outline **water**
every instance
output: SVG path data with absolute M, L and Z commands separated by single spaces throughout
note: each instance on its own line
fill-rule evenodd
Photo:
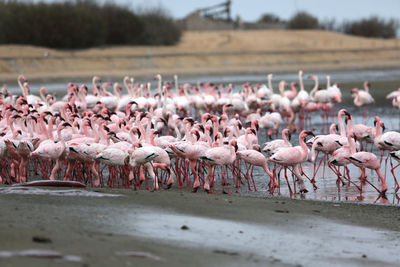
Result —
M 332 82 L 338 82 L 343 94 L 343 102 L 337 105 L 336 109 L 345 108 L 353 115 L 353 124 L 364 123 L 373 127 L 373 115 L 379 115 L 384 122 L 388 130 L 400 130 L 399 112 L 391 107 L 391 103 L 384 97 L 390 92 L 400 87 L 400 69 L 387 70 L 341 71 L 328 73 L 324 72 L 314 73 L 320 77 L 320 86 L 324 87 L 325 75 L 330 74 Z M 391 204 L 399 205 L 400 201 L 399 195 L 394 192 L 394 180 L 390 172 L 390 166 L 388 166 L 386 180 L 389 188 L 387 193 L 388 199 L 379 198 L 377 191 L 369 185 L 364 185 L 361 193 L 354 185 L 341 187 L 336 184 L 336 175 L 326 167 L 324 171 L 320 169 L 316 180 L 318 188 L 315 192 L 307 178 L 305 182 L 309 193 L 302 195 L 295 195 L 291 197 L 300 198 L 333 201 L 350 201 Z M 244 82 L 259 83 L 267 83 L 266 75 L 249 75 L 198 76 L 180 77 L 179 83 L 192 83 L 209 81 L 217 84 L 222 83 L 233 83 L 237 90 Z M 351 89 L 355 87 L 362 88 L 362 84 L 366 79 L 372 83 L 371 92 L 377 103 L 368 107 L 366 120 L 362 116 L 362 110 L 353 106 L 351 96 Z M 66 84 L 70 82 L 91 84 L 90 80 L 83 80 L 73 79 L 69 80 L 50 81 L 44 80 L 31 83 L 32 93 L 37 94 L 41 87 L 45 86 L 50 93 L 55 93 L 59 96 L 65 93 Z M 247 185 L 242 185 L 241 194 L 248 194 L 269 195 L 266 183 L 266 173 L 257 166 L 254 170 L 254 176 L 258 192 L 247 192 Z M 273 85 L 277 89 L 277 83 L 283 79 L 289 82 L 296 81 L 298 76 L 295 72 L 288 74 L 275 74 Z M 315 134 L 320 134 L 323 123 L 321 113 L 316 112 L 312 118 Z M 290 196 L 287 184 L 283 176 L 281 176 L 280 191 L 275 193 L 284 196 Z M 352 180 L 359 185 L 357 178 L 360 173 L 357 167 L 349 164 Z M 367 171 L 368 179 L 379 188 L 379 182 L 375 172 Z M 312 176 L 313 165 L 309 163 L 304 163 L 303 168 L 308 176 Z M 152 89 L 157 85 L 150 76 L 136 82 L 152 82 Z M 8 89 L 14 93 L 18 93 L 19 89 L 16 84 L 7 85 Z M 311 80 L 305 78 L 305 87 L 309 92 L 313 85 Z M 259 134 L 259 143 L 263 144 L 267 140 L 262 130 Z M 291 141 L 295 146 L 298 142 L 298 138 L 295 134 Z M 293 182 L 289 171 L 290 184 L 293 188 Z M 103 81 L 113 81 L 107 77 L 103 77 Z M 331 122 L 337 122 L 337 118 L 332 118 Z M 164 79 L 171 80 L 171 76 Z M 396 175 L 400 173 L 398 167 Z
M 351 71 L 321 72 L 304 73 L 304 82 L 307 87 L 306 90 L 310 91 L 313 83 L 312 79 L 307 79 L 308 75 L 313 74 L 319 77 L 321 87 L 325 84 L 325 76 L 330 74 L 332 83 L 338 82 L 340 87 L 347 93 L 346 96 L 350 96 L 350 91 L 346 90 L 353 86 L 362 87 L 362 82 L 366 80 L 372 82 L 372 89 L 379 94 L 394 90 L 400 87 L 400 69 L 393 69 L 389 70 L 369 70 Z M 238 89 L 244 82 L 261 83 L 267 83 L 267 73 L 264 74 L 218 75 L 184 76 L 179 76 L 179 83 L 211 82 L 217 84 L 226 84 L 233 83 Z M 49 93 L 65 94 L 66 86 L 69 82 L 80 84 L 84 83 L 91 86 L 91 79 L 76 79 L 62 79 L 54 80 L 46 79 L 36 80 L 30 83 L 32 93 L 38 94 L 41 87 L 46 87 Z M 297 81 L 298 77 L 297 73 L 274 73 L 273 84 L 277 91 L 279 81 L 284 80 L 289 81 Z M 134 82 L 145 83 L 151 82 L 152 88 L 156 88 L 157 84 L 152 76 L 136 78 Z M 21 93 L 16 80 L 15 83 L 3 84 L 13 93 Z M 122 76 L 118 81 L 109 77 L 102 77 L 102 82 L 118 82 L 122 84 Z M 173 77 L 164 75 L 163 80 L 168 81 L 172 81 Z M 375 88 L 375 81 L 378 87 Z
M 220 219 L 177 213 L 166 210 L 147 210 L 133 213 L 128 211 L 119 221 L 122 225 L 112 223 L 112 231 L 122 234 L 128 233 L 133 236 L 156 240 L 156 242 L 167 245 L 172 244 L 182 247 L 191 247 L 197 249 L 212 249 L 216 253 L 221 253 L 234 256 L 245 255 L 261 259 L 280 259 L 284 264 L 319 265 L 325 266 L 337 264 L 339 257 L 343 264 L 350 264 L 366 254 L 370 260 L 386 264 L 398 264 L 399 257 L 397 252 L 399 244 L 397 232 L 381 230 L 341 223 L 309 215 L 305 216 L 300 215 L 294 220 L 271 219 L 269 224 L 260 224 L 241 221 Z M 380 243 L 384 243 L 384 246 L 376 246 Z

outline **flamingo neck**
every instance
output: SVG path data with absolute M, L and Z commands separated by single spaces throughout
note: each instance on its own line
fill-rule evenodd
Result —
M 303 81 L 302 74 L 303 73 L 299 72 L 299 83 L 300 91 L 304 91 L 304 86 Z
M 350 118 L 347 123 L 347 129 L 348 135 L 350 133 L 353 127 L 352 122 L 353 124 L 352 118 Z
M 12 134 L 12 138 L 15 139 L 17 138 L 18 133 L 15 129 L 14 124 L 14 120 L 16 119 L 11 119 L 10 121 L 9 119 L 9 124 Z
M 240 133 L 238 123 L 236 123 L 234 124 L 234 128 L 233 128 L 237 139 L 240 135 Z
M 318 88 L 319 84 L 318 78 L 314 77 L 313 76 L 314 83 L 315 81 L 314 87 L 310 93 L 310 95 L 314 95 Z
M 379 119 L 376 124 L 376 136 L 375 134 L 376 138 L 381 136 L 382 134 L 381 127 Z
M 61 131 L 63 127 L 61 124 L 57 129 L 57 131 L 58 137 L 63 148 L 65 149 L 66 145 L 65 146 L 65 141 L 61 133 Z
M 279 88 L 280 94 L 283 98 L 285 96 L 284 92 L 284 88 L 285 86 L 283 82 L 282 81 L 279 85 Z
M 304 139 L 301 134 L 299 137 L 299 143 L 301 147 L 303 156 L 304 158 L 304 154 L 306 156 L 308 152 L 307 146 L 305 142 L 304 143 Z
M 47 131 L 45 123 L 42 116 L 41 116 L 39 120 L 39 132 L 43 134 L 48 140 L 49 138 L 48 131 Z
M 356 153 L 356 148 L 354 139 L 350 136 L 350 133 L 348 136 L 348 142 L 351 155 L 352 154 Z
M 210 133 L 208 130 L 206 134 L 205 133 L 205 137 L 207 141 L 207 142 L 211 147 L 212 144 L 212 140 L 210 134 Z
M 326 78 L 327 83 L 326 86 L 328 90 L 331 86 L 330 76 L 328 75 Z
M 341 137 L 346 137 L 346 131 L 343 120 L 342 115 L 343 114 L 339 113 L 338 118 L 339 119 L 340 133 Z
M 89 133 L 88 126 L 86 123 L 83 123 L 82 126 L 84 134 L 86 137 L 91 137 L 91 134 Z
M 94 138 L 94 143 L 99 143 L 100 139 L 100 136 L 98 132 L 95 128 L 94 126 L 92 129 L 92 133 L 93 133 L 95 140 Z
M 175 124 L 174 129 L 176 135 L 176 139 L 178 140 L 181 140 L 181 133 L 176 125 Z
M 155 139 L 156 135 L 155 134 L 151 134 L 150 139 L 150 141 L 151 145 L 156 146 L 157 146 L 155 142 Z
M 272 75 L 268 75 L 268 86 L 272 93 L 273 93 L 272 80 Z
M 311 161 L 314 162 L 315 160 L 315 149 L 317 145 L 317 140 L 314 140 L 311 151 Z
M 22 80 L 22 77 L 18 77 L 18 81 L 17 81 L 20 88 L 22 92 L 23 96 L 26 96 L 26 92 L 21 80 Z
M 229 145 L 230 151 L 230 162 L 234 162 L 236 160 L 236 156 L 235 147 L 234 149 L 233 145 Z
M 40 99 L 41 97 L 42 101 L 47 103 L 47 100 L 44 94 L 45 94 L 46 90 L 45 87 L 42 87 L 40 90 L 39 95 L 40 93 Z
M 287 138 L 288 131 L 287 133 L 287 131 L 283 131 L 282 134 L 282 139 L 283 139 L 285 144 L 289 146 L 290 144 Z
M 158 88 L 157 89 L 159 94 L 161 95 L 162 93 L 162 80 L 161 76 L 159 76 L 157 77 L 158 83 Z
M 364 88 L 365 92 L 369 93 L 367 92 L 369 92 L 369 87 L 367 82 L 364 82 Z
M 50 140 L 54 140 L 53 129 L 53 120 L 54 119 L 50 118 L 47 128 L 47 133 L 48 137 Z

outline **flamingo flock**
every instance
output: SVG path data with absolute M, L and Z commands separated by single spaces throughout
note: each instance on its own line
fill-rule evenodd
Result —
M 386 182 L 386 167 L 390 158 L 391 171 L 398 192 L 399 187 L 394 171 L 392 159 L 400 162 L 400 133 L 393 131 L 384 133 L 384 122 L 376 115 L 373 127 L 353 123 L 351 114 L 344 109 L 338 110 L 337 119 L 340 133 L 336 124 L 330 125 L 329 133 L 314 136 L 310 113 L 320 111 L 325 124 L 329 124 L 330 116 L 342 99 L 341 90 L 335 82 L 332 86 L 328 75 L 326 88 L 320 88 L 318 76 L 312 75 L 307 76 L 315 83 L 309 94 L 304 86 L 302 70 L 298 74 L 298 81 L 291 82 L 289 91 L 287 81 L 279 81 L 279 92 L 275 94 L 272 84 L 273 74 L 268 75 L 268 83 L 255 85 L 245 82 L 238 91 L 231 85 L 216 85 L 212 83 L 180 84 L 176 75 L 173 82 L 163 82 L 160 74 L 156 75 L 157 88 L 151 89 L 151 83 L 140 84 L 130 77 L 124 77 L 122 84 L 103 82 L 96 76 L 92 78 L 91 90 L 87 85 L 67 84 L 66 95 L 58 100 L 43 87 L 39 96 L 31 95 L 28 80 L 22 74 L 17 79 L 22 95 L 14 95 L 4 87 L 0 96 L 0 165 L 0 182 L 6 184 L 23 183 L 36 176 L 50 180 L 79 181 L 95 187 L 103 186 L 155 190 L 166 190 L 173 186 L 193 192 L 201 190 L 210 193 L 216 192 L 216 183 L 223 193 L 239 192 L 241 186 L 246 185 L 248 191 L 258 191 L 253 176 L 254 167 L 260 167 L 265 173 L 265 181 L 271 194 L 279 191 L 281 184 L 280 178 L 282 170 L 291 194 L 304 194 L 308 192 L 305 185 L 308 180 L 317 191 L 316 175 L 322 164 L 327 165 L 337 176 L 337 186 L 352 185 L 360 191 L 365 183 L 375 188 L 381 197 L 385 197 L 388 189 Z M 354 104 L 361 107 L 375 102 L 369 92 L 369 82 L 364 82 L 364 90 L 352 89 Z M 362 171 L 359 179 L 350 178 L 349 163 L 356 166 Z M 379 186 L 368 179 L 366 169 L 375 171 L 379 179 Z M 303 170 L 306 162 L 315 162 L 312 178 Z M 282 138 L 269 141 L 261 145 L 260 137 L 263 133 L 271 139 L 281 132 Z M 400 101 L 400 89 L 387 96 L 397 105 Z M 380 152 L 380 157 L 366 150 L 368 145 L 377 147 Z M 294 131 L 299 132 L 297 145 L 290 143 L 291 136 Z M 288 178 L 288 171 L 292 174 L 293 182 Z M 381 164 L 385 165 L 385 173 L 381 171 Z M 386 152 L 388 156 L 383 163 L 383 157 Z

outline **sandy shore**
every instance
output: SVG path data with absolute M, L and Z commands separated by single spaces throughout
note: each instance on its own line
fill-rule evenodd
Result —
M 0 266 L 54 266 L 57 262 L 67 266 L 241 266 L 323 265 L 375 265 L 396 266 L 400 260 L 398 249 L 400 245 L 400 216 L 399 207 L 348 203 L 337 203 L 299 200 L 275 197 L 254 197 L 183 193 L 176 190 L 157 192 L 122 190 L 100 190 L 95 191 L 121 195 L 116 197 L 62 196 L 0 193 L 0 238 L 0 251 L 14 251 L 32 249 L 46 249 L 80 257 L 82 261 L 76 262 L 60 259 L 46 259 L 23 257 L 0 258 Z M 136 254 L 139 252 L 151 253 L 150 255 Z M 133 253 L 137 256 L 126 256 Z

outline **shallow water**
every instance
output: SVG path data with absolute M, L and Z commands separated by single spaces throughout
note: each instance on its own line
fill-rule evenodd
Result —
M 392 90 L 395 90 L 400 87 L 400 69 L 390 69 L 386 70 L 365 70 L 353 71 L 315 72 L 310 73 L 305 72 L 303 77 L 306 91 L 310 91 L 314 83 L 311 79 L 307 79 L 308 75 L 313 74 L 318 76 L 321 89 L 325 84 L 325 75 L 331 75 L 331 83 L 338 82 L 343 91 L 344 95 L 345 104 L 349 104 L 353 102 L 345 100 L 350 96 L 351 87 L 362 87 L 362 81 L 369 80 L 372 84 L 373 95 L 380 100 L 383 95 Z M 241 74 L 221 75 L 179 76 L 179 83 L 211 82 L 217 84 L 227 84 L 232 83 L 238 90 L 244 82 L 250 82 L 254 84 L 260 83 L 267 84 L 267 73 L 265 74 Z M 65 94 L 66 86 L 69 82 L 80 84 L 84 83 L 91 88 L 91 79 L 73 79 L 62 79 L 54 80 L 46 79 L 36 80 L 30 83 L 31 93 L 38 94 L 41 87 L 45 87 L 49 93 L 54 93 L 58 96 Z M 279 81 L 284 80 L 288 82 L 297 81 L 298 77 L 297 73 L 274 73 L 272 84 L 277 92 Z M 152 76 L 136 78 L 135 82 L 142 83 L 146 83 L 150 82 L 153 89 L 157 87 L 156 80 L 155 82 Z M 13 93 L 21 94 L 16 80 L 15 83 L 2 84 L 6 87 Z M 102 77 L 102 82 L 118 82 L 122 84 L 122 77 L 118 80 L 107 77 Z M 165 76 L 162 80 L 169 81 L 173 81 L 173 76 Z
M 169 212 L 165 210 L 148 210 L 127 213 L 120 220 L 123 225 L 113 224 L 112 229 L 118 233 L 124 234 L 128 232 L 130 235 L 149 239 L 153 239 L 162 244 L 171 244 L 183 247 L 191 247 L 199 249 L 214 249 L 214 253 L 221 253 L 234 256 L 239 254 L 257 258 L 282 259 L 284 264 L 299 264 L 306 265 L 313 264 L 332 265 L 339 257 L 342 262 L 348 264 L 356 259 L 360 259 L 367 254 L 370 261 L 385 264 L 397 264 L 400 259 L 398 254 L 399 236 L 397 232 L 378 230 L 370 228 L 345 224 L 311 216 L 298 216 L 295 221 L 279 221 L 279 223 L 261 224 L 212 218 Z M 385 246 L 376 247 L 380 243 L 384 242 Z
M 39 195 L 62 196 L 71 196 L 94 197 L 119 197 L 123 195 L 115 194 L 101 193 L 97 192 L 84 190 L 80 189 L 59 189 L 61 190 L 53 189 L 49 189 L 34 187 L 28 187 L 14 186 L 12 187 L 0 187 L 0 194 L 12 194 L 35 195 Z
M 312 184 L 304 177 L 306 187 L 309 192 L 303 195 L 295 194 L 291 197 L 308 199 L 334 201 L 351 201 L 369 203 L 375 203 L 400 205 L 400 191 L 395 194 L 395 182 L 391 173 L 390 158 L 389 156 L 386 173 L 386 182 L 388 186 L 387 199 L 379 197 L 379 193 L 371 186 L 367 184 L 362 186 L 362 191 L 358 190 L 356 186 L 352 184 L 344 186 L 338 186 L 336 182 L 337 178 L 336 174 L 322 163 L 316 175 L 316 180 L 317 190 L 313 190 Z M 391 109 L 380 107 L 374 107 L 369 109 L 369 113 L 375 115 L 379 115 L 382 121 L 384 121 L 388 130 L 399 130 L 399 118 L 397 113 L 391 114 Z M 268 189 L 265 182 L 268 178 L 264 171 L 260 167 L 255 167 L 253 173 L 255 180 L 257 189 L 263 194 L 267 194 Z M 352 107 L 346 109 L 351 113 L 353 120 L 353 124 L 364 123 L 369 126 L 373 127 L 373 116 L 369 116 L 366 120 L 362 117 L 362 110 Z M 289 188 L 284 177 L 283 170 L 280 176 L 280 190 L 274 193 L 283 196 L 290 196 Z M 351 180 L 360 186 L 359 177 L 361 173 L 358 167 L 351 164 L 349 166 Z M 312 119 L 314 128 L 313 131 L 316 135 L 321 133 L 322 123 L 322 117 L 315 114 Z M 378 188 L 380 188 L 380 183 L 375 171 L 367 170 L 368 180 Z M 313 163 L 306 162 L 302 164 L 303 169 L 308 177 L 312 179 L 314 168 Z M 262 130 L 259 134 L 259 143 L 262 144 L 267 141 L 265 134 Z M 292 134 L 291 144 L 298 145 L 298 134 Z M 293 181 L 291 172 L 288 172 L 289 183 L 293 191 Z M 385 164 L 386 156 L 382 160 L 381 171 L 385 175 Z M 395 176 L 400 178 L 400 168 L 394 170 Z M 380 158 L 378 150 L 374 148 L 373 152 Z M 397 165 L 398 161 L 392 160 L 393 166 Z M 337 117 L 330 120 L 337 123 Z M 322 156 L 319 155 L 317 165 Z M 368 145 L 369 152 L 372 145 Z M 272 169 L 272 163 L 269 168 Z M 240 192 L 247 194 L 245 191 Z M 249 193 L 254 195 L 254 192 Z M 343 166 L 341 170 L 343 173 Z
M 384 122 L 388 130 L 400 130 L 399 112 L 391 107 L 391 103 L 385 99 L 386 94 L 400 87 L 400 68 L 392 70 L 337 71 L 329 73 L 333 82 L 338 82 L 343 94 L 343 102 L 337 105 L 334 109 L 346 108 L 352 115 L 354 124 L 363 123 L 373 127 L 373 115 L 379 115 Z M 303 195 L 295 195 L 291 197 L 335 201 L 352 201 L 372 203 L 399 204 L 400 198 L 394 191 L 394 180 L 390 172 L 389 165 L 386 178 L 389 189 L 387 193 L 388 199 L 382 199 L 374 188 L 369 185 L 364 185 L 361 193 L 354 185 L 337 187 L 336 176 L 326 167 L 324 172 L 321 167 L 316 178 L 318 189 L 314 191 L 310 182 L 305 179 L 305 183 L 310 193 Z M 266 75 L 234 75 L 210 76 L 194 76 L 180 77 L 180 83 L 188 82 L 192 83 L 209 81 L 216 83 L 233 83 L 237 89 L 245 82 L 249 81 L 253 83 L 266 83 Z M 363 110 L 353 106 L 350 94 L 352 88 L 357 87 L 363 88 L 361 83 L 368 79 L 372 85 L 371 92 L 377 102 L 366 109 L 367 117 L 363 117 Z M 90 80 L 73 79 L 69 80 L 50 81 L 44 80 L 31 83 L 32 93 L 37 93 L 41 86 L 46 86 L 49 92 L 53 92 L 60 96 L 64 93 L 66 85 L 69 81 L 90 84 Z M 240 191 L 243 194 L 269 195 L 266 184 L 266 175 L 263 170 L 256 167 L 253 172 L 258 192 L 248 192 L 247 186 L 243 185 Z M 320 134 L 323 123 L 322 114 L 317 112 L 312 115 L 313 129 L 315 134 Z M 277 83 L 283 79 L 289 82 L 297 79 L 297 74 L 275 74 L 273 85 L 277 89 Z M 283 196 L 290 196 L 287 184 L 283 176 L 281 176 L 281 181 L 280 191 L 274 193 Z M 349 166 L 352 180 L 359 185 L 357 178 L 360 173 L 357 167 Z M 375 173 L 368 171 L 369 181 L 379 188 L 379 182 Z M 308 163 L 303 165 L 307 176 L 312 176 L 313 165 Z M 259 144 L 261 145 L 267 140 L 264 131 L 259 131 Z M 324 88 L 324 80 L 327 72 L 313 73 L 319 76 L 321 82 L 320 86 Z M 305 86 L 308 92 L 313 85 L 313 81 L 305 78 Z M 19 89 L 15 84 L 6 85 L 13 93 L 18 93 Z M 151 82 L 154 89 L 156 85 L 151 76 L 137 82 Z M 298 137 L 294 135 L 291 142 L 296 145 Z M 290 184 L 293 190 L 293 182 L 289 171 Z M 103 81 L 113 81 L 107 77 L 103 77 Z M 330 122 L 337 122 L 337 118 L 333 117 Z M 396 175 L 400 174 L 399 167 L 396 171 Z M 164 77 L 169 81 L 173 77 Z M 310 73 L 304 73 L 306 77 Z

